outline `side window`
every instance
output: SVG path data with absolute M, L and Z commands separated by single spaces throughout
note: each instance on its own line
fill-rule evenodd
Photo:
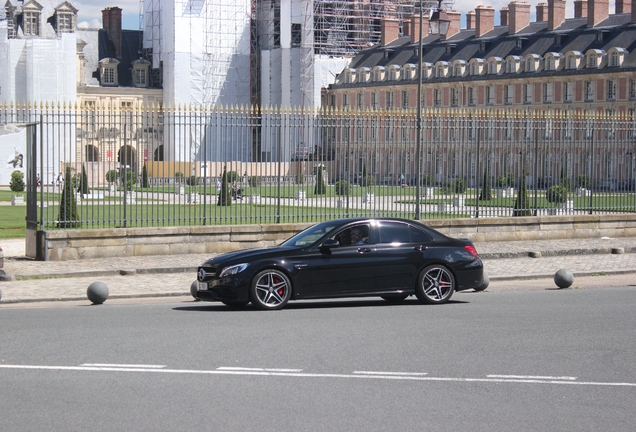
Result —
M 410 230 L 411 238 L 412 242 L 423 243 L 428 243 L 432 242 L 432 239 L 429 234 L 413 226 L 410 226 Z
M 394 222 L 382 222 L 380 229 L 380 243 L 407 243 L 411 242 L 411 237 L 410 232 L 409 225 L 404 223 Z
M 359 225 L 355 225 L 339 232 L 332 237 L 334 240 L 338 241 L 341 246 L 358 245 L 369 244 L 369 226 L 366 224 L 361 224 Z

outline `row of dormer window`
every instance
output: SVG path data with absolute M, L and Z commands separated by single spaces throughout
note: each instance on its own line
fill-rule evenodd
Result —
M 605 101 L 615 101 L 619 98 L 618 91 L 618 83 L 616 79 L 606 79 L 600 88 L 596 80 L 583 80 L 580 87 L 582 92 L 579 96 L 575 96 L 576 83 L 572 81 L 562 82 L 560 92 L 562 100 L 558 101 L 554 99 L 555 91 L 553 82 L 538 83 L 508 84 L 500 85 L 501 92 L 500 100 L 506 106 L 517 102 L 525 104 L 562 102 L 571 103 L 579 99 L 584 102 Z M 466 94 L 462 93 L 462 89 L 453 87 L 448 89 L 448 100 L 443 102 L 443 88 L 430 89 L 432 100 L 426 101 L 426 92 L 422 92 L 422 105 L 440 107 L 445 105 L 454 106 L 466 105 L 471 106 L 477 105 L 477 86 L 466 87 Z M 370 106 L 365 105 L 365 94 L 360 92 L 354 95 L 355 101 L 351 101 L 351 94 L 342 93 L 341 108 L 348 109 L 354 107 L 358 109 L 380 109 L 380 92 L 370 92 Z M 401 97 L 396 100 L 394 91 L 384 92 L 384 107 L 388 109 L 397 108 L 412 108 L 411 103 L 412 95 L 410 90 L 403 90 L 397 95 Z M 483 101 L 485 105 L 495 105 L 497 85 L 484 86 Z M 636 101 L 636 79 L 629 79 L 628 95 L 620 95 Z M 329 101 L 330 107 L 337 107 L 336 94 L 331 94 Z M 515 101 L 516 85 L 521 85 L 521 100 Z
M 100 61 L 100 81 L 102 86 L 113 87 L 119 86 L 118 66 L 120 63 L 117 59 L 111 58 L 105 58 Z M 145 88 L 149 87 L 149 76 L 151 63 L 147 60 L 143 59 L 138 59 L 132 62 L 132 83 L 134 87 L 141 88 Z
M 557 52 L 550 52 L 543 56 L 535 54 L 529 54 L 523 57 L 511 55 L 504 59 L 500 57 L 491 57 L 487 59 L 473 58 L 469 60 L 439 61 L 434 64 L 426 62 L 422 62 L 422 78 L 442 78 L 471 76 L 528 73 L 535 73 L 541 71 L 551 71 L 585 69 L 597 69 L 605 67 L 621 67 L 628 52 L 625 48 L 613 47 L 607 52 L 597 49 L 590 49 L 584 54 L 578 51 L 569 51 L 565 55 Z M 343 78 L 339 83 L 359 83 L 408 80 L 417 79 L 417 66 L 411 63 L 403 65 L 376 66 L 372 69 L 366 67 L 345 69 Z
M 5 14 L 7 22 L 8 34 L 8 38 L 13 39 L 19 37 L 19 30 L 22 30 L 22 36 L 27 37 L 42 36 L 42 11 L 43 7 L 38 3 L 34 1 L 28 1 L 22 6 L 21 11 L 9 2 L 5 6 Z M 64 2 L 55 8 L 54 15 L 48 20 L 53 26 L 58 36 L 64 33 L 71 33 L 75 31 L 77 20 L 77 9 L 67 2 Z

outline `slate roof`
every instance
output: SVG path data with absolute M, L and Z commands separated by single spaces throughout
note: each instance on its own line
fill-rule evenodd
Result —
M 636 68 L 636 23 L 630 22 L 632 14 L 617 14 L 610 16 L 598 25 L 593 27 L 587 27 L 587 18 L 574 18 L 565 20 L 563 24 L 555 30 L 549 31 L 547 22 L 533 22 L 516 34 L 508 34 L 508 26 L 498 26 L 483 36 L 476 38 L 474 29 L 463 29 L 457 34 L 445 41 L 441 41 L 438 35 L 429 35 L 423 38 L 423 54 L 422 61 L 434 64 L 439 61 L 452 62 L 456 60 L 470 61 L 473 57 L 486 60 L 491 57 L 500 57 L 504 59 L 511 55 L 523 57 L 532 53 L 544 56 L 550 52 L 558 52 L 564 54 L 570 51 L 579 51 L 584 54 L 590 49 L 600 49 L 606 52 L 613 47 L 621 47 L 628 51 L 620 70 Z M 365 67 L 372 69 L 376 66 L 403 65 L 409 63 L 417 64 L 418 59 L 416 55 L 420 43 L 412 43 L 409 37 L 401 37 L 385 46 L 378 45 L 359 52 L 352 60 L 349 67 L 354 69 Z M 592 70 L 559 70 L 558 74 L 602 73 L 604 69 Z M 434 80 L 441 81 L 474 80 L 474 76 L 427 79 L 427 82 Z M 331 87 L 345 87 L 368 86 L 370 83 L 336 83 Z M 503 75 L 481 75 L 479 79 L 501 79 Z M 554 71 L 542 71 L 535 74 L 554 74 Z M 603 33 L 602 41 L 597 40 L 599 31 Z M 517 48 L 518 39 L 522 39 L 522 47 Z M 485 49 L 481 51 L 481 42 L 485 42 Z M 557 44 L 557 35 L 560 35 L 561 44 Z M 395 82 L 386 82 L 387 85 L 395 85 Z M 448 45 L 452 45 L 452 49 L 448 51 Z

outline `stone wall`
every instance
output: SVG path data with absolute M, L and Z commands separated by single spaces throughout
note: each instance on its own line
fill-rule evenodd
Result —
M 37 232 L 27 230 L 27 256 L 43 260 L 72 260 L 118 256 L 138 256 L 225 252 L 248 248 L 273 246 L 297 232 L 311 225 L 306 223 L 292 224 L 212 226 L 149 228 L 92 229 Z M 426 220 L 426 224 L 452 237 L 468 238 L 476 242 L 495 241 L 535 240 L 636 236 L 636 214 L 617 215 L 597 215 L 462 219 Z

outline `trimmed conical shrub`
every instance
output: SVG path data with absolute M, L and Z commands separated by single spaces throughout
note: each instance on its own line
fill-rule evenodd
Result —
M 323 176 L 323 167 L 319 166 L 317 170 L 317 176 L 315 188 L 314 193 L 316 195 L 321 195 L 326 193 L 326 185 Z
M 228 181 L 228 175 L 227 171 L 226 166 L 224 166 L 223 173 L 221 181 L 221 190 L 219 191 L 218 202 L 218 206 L 230 206 L 231 202 L 230 185 Z
M 530 208 L 529 203 L 526 184 L 526 171 L 524 166 L 521 178 L 520 178 L 518 191 L 517 196 L 513 210 L 513 216 L 532 216 L 532 212 Z
M 79 184 L 78 188 L 78 192 L 81 194 L 87 194 L 90 192 L 89 189 L 87 174 L 85 167 L 83 163 L 82 167 Z
M 148 188 L 149 186 L 149 179 L 148 172 L 146 164 L 144 164 L 142 170 L 142 185 L 140 185 L 144 188 Z
M 81 224 L 78 219 L 76 197 L 72 182 L 71 166 L 67 166 L 65 170 L 65 179 L 62 191 L 59 213 L 58 224 L 58 228 L 77 228 L 81 226 Z
M 484 171 L 484 174 L 482 190 L 479 197 L 479 200 L 491 200 L 492 198 L 492 194 L 490 176 L 489 169 L 487 166 Z

